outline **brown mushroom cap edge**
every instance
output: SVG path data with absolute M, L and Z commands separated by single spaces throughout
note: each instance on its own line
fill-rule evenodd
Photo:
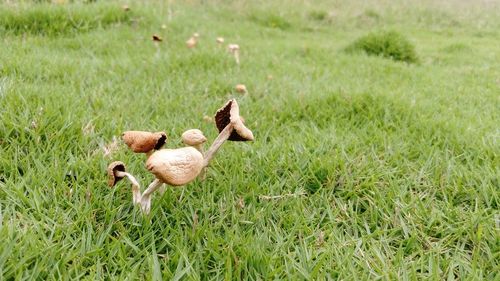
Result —
M 113 187 L 115 186 L 117 182 L 124 178 L 124 176 L 119 176 L 118 177 L 117 172 L 125 172 L 126 170 L 125 165 L 123 162 L 119 161 L 115 161 L 110 164 L 109 165 L 107 169 L 108 179 L 108 186 Z
M 239 115 L 239 107 L 235 99 L 231 99 L 220 109 L 216 112 L 215 119 L 216 125 L 220 134 L 225 127 L 231 123 L 234 127 L 234 129 L 228 139 L 228 140 L 233 141 L 253 141 L 254 137 L 252 133 L 243 123 Z
M 133 152 L 138 153 L 147 153 L 154 149 L 154 150 L 158 150 L 166 143 L 167 137 L 166 132 L 156 132 L 156 133 L 141 131 L 127 131 L 122 134 L 122 138 L 126 144 Z

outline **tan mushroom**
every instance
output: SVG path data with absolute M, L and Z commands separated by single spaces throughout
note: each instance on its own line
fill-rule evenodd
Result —
M 198 33 L 194 33 L 193 36 L 190 37 L 186 42 L 186 46 L 189 48 L 194 48 L 197 44 L 199 36 L 199 34 Z
M 216 124 L 219 131 L 219 135 L 204 156 L 201 151 L 201 146 L 206 140 L 201 131 L 197 130 L 188 130 L 183 135 L 183 142 L 191 146 L 175 149 L 162 149 L 155 152 L 150 155 L 146 162 L 146 166 L 149 171 L 154 174 L 156 178 L 141 195 L 141 207 L 144 213 L 149 213 L 151 208 L 151 195 L 164 184 L 175 186 L 179 186 L 184 185 L 192 181 L 201 174 L 204 168 L 207 167 L 210 161 L 223 143 L 227 140 L 234 141 L 249 141 L 254 140 L 253 133 L 244 125 L 239 113 L 239 108 L 236 100 L 232 99 L 226 103 L 224 107 L 218 110 L 215 116 Z
M 194 147 L 203 154 L 204 153 L 203 149 L 203 145 L 207 140 L 206 138 L 200 130 L 196 129 L 192 129 L 185 131 L 182 135 L 182 140 L 184 144 Z M 201 180 L 205 180 L 206 171 L 206 167 L 202 169 L 202 170 L 198 176 Z
M 125 177 L 127 177 L 132 184 L 133 202 L 135 204 L 141 204 L 141 199 L 140 186 L 138 182 L 135 177 L 130 174 L 126 172 L 126 168 L 124 163 L 120 161 L 115 161 L 110 164 L 107 168 L 108 180 L 108 185 L 113 188 L 116 184 L 116 183 Z
M 239 57 L 239 52 L 240 48 L 238 44 L 229 44 L 228 47 L 229 52 L 233 55 L 237 64 L 239 65 L 240 62 Z
M 243 84 L 238 84 L 235 86 L 235 90 L 239 93 L 243 94 L 247 93 L 247 89 L 245 85 Z
M 224 42 L 224 38 L 222 37 L 218 37 L 217 36 L 216 41 L 218 44 L 223 44 Z
M 165 132 L 156 132 L 156 133 L 141 131 L 127 131 L 123 133 L 122 138 L 127 145 L 133 152 L 138 153 L 150 153 L 154 150 L 160 149 L 165 143 L 167 139 L 167 136 Z
M 227 140 L 234 141 L 253 141 L 254 139 L 253 133 L 245 126 L 242 119 L 239 114 L 239 107 L 235 99 L 232 99 L 227 102 L 225 106 L 220 109 L 216 112 L 215 119 L 216 125 L 219 131 L 219 135 L 213 143 L 207 152 L 204 157 L 205 165 L 207 167 L 210 161 L 223 143 Z
M 151 195 L 165 183 L 165 184 L 173 186 L 182 186 L 194 180 L 200 173 L 204 167 L 203 155 L 197 148 L 190 146 L 182 148 L 174 149 L 163 149 L 155 152 L 146 160 L 146 166 L 149 171 L 154 174 L 156 178 L 141 195 L 141 206 L 144 213 L 149 213 L 151 206 Z M 203 138 L 196 136 L 197 141 L 188 137 L 188 141 L 197 145 L 204 143 L 200 142 Z
M 199 152 L 203 154 L 203 145 L 207 140 L 205 136 L 203 134 L 199 129 L 192 129 L 185 131 L 181 136 L 182 142 L 187 145 L 196 148 Z M 165 186 L 163 185 L 159 188 L 158 192 L 162 195 L 164 194 L 165 190 Z M 205 169 L 202 169 L 202 170 L 199 175 L 200 178 L 204 179 L 205 175 Z
M 181 137 L 183 143 L 189 146 L 195 147 L 196 149 L 202 153 L 203 153 L 203 149 L 202 146 L 207 140 L 206 138 L 200 130 L 196 129 L 191 129 L 184 132 Z

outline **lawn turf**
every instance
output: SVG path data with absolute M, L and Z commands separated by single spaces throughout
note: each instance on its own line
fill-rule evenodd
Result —
M 123 2 L 107 1 L 62 4 L 18 2 L 0 5 L 0 279 L 28 279 L 51 280 L 71 279 L 260 280 L 280 279 L 407 280 L 432 279 L 499 280 L 500 214 L 498 210 L 500 177 L 500 3 L 496 1 L 397 1 L 366 2 L 362 1 L 171 1 L 130 2 L 130 12 L 122 9 Z M 218 135 L 214 124 L 203 119 L 211 115 L 231 97 L 238 99 L 241 113 L 257 139 L 252 143 L 225 143 L 210 167 L 205 181 L 197 181 L 153 197 L 151 216 L 144 216 L 132 203 L 129 183 L 123 181 L 114 189 L 107 188 L 106 165 L 120 159 L 145 187 L 154 178 L 144 167 L 145 156 L 131 153 L 122 143 L 113 151 L 113 142 L 126 130 L 164 130 L 169 137 L 166 147 L 180 147 L 180 133 L 191 128 L 200 128 L 211 142 Z M 344 50 L 363 35 L 392 30 L 403 34 L 415 47 L 418 63 L 411 64 Z M 240 66 L 226 50 L 215 42 L 217 35 L 241 46 Z M 187 49 L 184 42 L 195 32 L 201 33 L 197 48 Z M 235 84 L 246 84 L 248 95 L 236 94 Z M 156 33 L 165 39 L 156 47 L 150 38 Z

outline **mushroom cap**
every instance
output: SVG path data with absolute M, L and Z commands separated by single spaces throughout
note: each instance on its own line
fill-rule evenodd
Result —
M 194 48 L 196 46 L 197 42 L 196 37 L 190 37 L 186 42 L 186 46 L 189 48 Z
M 125 172 L 126 170 L 125 165 L 123 162 L 119 161 L 115 161 L 111 163 L 110 163 L 107 168 L 108 180 L 108 186 L 113 187 L 116 183 L 122 179 L 124 178 L 116 175 L 117 171 Z
M 195 32 L 194 34 L 193 32 L 193 37 L 196 38 L 198 38 L 200 36 L 199 33 Z
M 204 161 L 203 156 L 196 148 L 190 147 L 183 147 L 185 148 L 171 149 L 164 149 L 156 151 L 150 156 L 146 162 L 147 169 L 151 172 L 160 180 L 168 185 L 177 186 L 184 185 L 190 182 L 196 178 L 204 167 Z
M 216 125 L 220 133 L 227 125 L 231 123 L 234 127 L 233 131 L 228 139 L 228 140 L 233 141 L 253 141 L 254 139 L 253 133 L 245 126 L 239 114 L 239 107 L 235 99 L 231 99 L 220 109 L 216 112 L 215 119 Z
M 221 44 L 224 43 L 224 38 L 222 37 L 217 37 L 216 40 L 216 42 Z
M 243 84 L 238 84 L 235 86 L 235 90 L 239 93 L 246 93 L 247 91 L 247 89 L 245 85 Z
M 158 35 L 157 34 L 153 34 L 152 37 L 153 41 L 158 42 L 162 42 L 162 38 Z
M 229 44 L 228 47 L 229 51 L 234 52 L 234 51 L 238 51 L 240 48 L 238 44 Z
M 127 131 L 123 133 L 122 137 L 124 141 L 131 150 L 136 153 L 146 153 L 154 149 L 158 150 L 166 143 L 167 137 L 165 132 L 158 132 L 152 133 L 154 132 L 136 131 Z
M 187 145 L 192 146 L 194 146 L 199 145 L 204 143 L 208 140 L 207 139 L 200 130 L 196 129 L 192 129 L 185 131 L 182 135 L 182 142 Z

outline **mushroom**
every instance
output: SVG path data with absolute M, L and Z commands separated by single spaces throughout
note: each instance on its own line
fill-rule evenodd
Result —
M 195 147 L 196 149 L 202 153 L 203 153 L 203 149 L 202 146 L 207 140 L 206 138 L 200 130 L 196 129 L 191 129 L 184 132 L 181 137 L 183 143 L 189 146 Z
M 198 33 L 194 33 L 193 36 L 190 37 L 186 42 L 186 46 L 189 48 L 194 48 L 197 44 L 197 39 L 199 38 L 199 34 Z
M 200 130 L 196 129 L 191 129 L 184 132 L 181 137 L 182 138 L 182 142 L 187 145 L 196 148 L 199 152 L 203 154 L 203 145 L 206 141 L 207 139 L 206 138 Z M 159 188 L 158 192 L 162 195 L 164 194 L 165 190 L 165 186 L 163 185 Z M 200 173 L 199 175 L 203 180 L 205 176 L 205 169 L 203 169 Z
M 247 93 L 247 89 L 245 85 L 243 84 L 238 84 L 235 86 L 235 90 L 239 93 L 240 93 L 244 94 Z
M 159 35 L 155 34 L 153 34 L 152 37 L 153 42 L 156 49 L 156 56 L 157 58 L 160 54 L 160 44 L 163 40 Z
M 243 121 L 239 114 L 239 108 L 235 99 L 227 101 L 226 105 L 217 111 L 215 117 L 217 127 L 219 131 L 219 135 L 204 156 L 201 151 L 201 146 L 206 140 L 201 131 L 193 129 L 184 132 L 182 138 L 184 143 L 190 146 L 176 149 L 162 149 L 155 152 L 150 155 L 146 162 L 146 167 L 156 178 L 141 195 L 141 208 L 145 214 L 149 214 L 151 207 L 151 195 L 164 184 L 175 186 L 182 186 L 192 181 L 201 174 L 220 147 L 226 140 L 235 141 L 249 141 L 254 140 L 253 134 L 243 123 Z
M 203 154 L 203 145 L 207 140 L 206 138 L 200 130 L 196 129 L 191 129 L 184 132 L 181 137 L 183 143 L 189 146 L 195 147 L 199 152 Z M 200 180 L 204 180 L 205 178 L 206 172 L 206 168 L 203 168 L 199 175 Z M 163 194 L 162 190 L 160 190 L 160 193 Z
M 224 38 L 222 37 L 218 37 L 217 36 L 216 41 L 218 44 L 223 44 L 224 42 Z
M 219 131 L 219 135 L 205 154 L 204 159 L 204 166 L 208 166 L 210 161 L 223 143 L 227 140 L 234 141 L 253 141 L 254 139 L 253 133 L 245 126 L 242 119 L 239 114 L 239 107 L 235 99 L 232 99 L 227 102 L 225 106 L 220 109 L 216 112 L 215 119 L 216 125 Z
M 126 12 L 130 11 L 130 7 L 129 6 L 125 4 L 125 5 L 122 6 L 122 9 Z
M 203 154 L 195 148 L 190 146 L 176 149 L 163 149 L 155 152 L 150 156 L 146 162 L 146 166 L 149 171 L 154 174 L 156 178 L 141 195 L 141 207 L 144 213 L 149 213 L 151 206 L 151 194 L 163 185 L 163 183 L 173 186 L 182 186 L 194 180 L 201 172 L 204 166 Z
M 232 53 L 235 59 L 237 64 L 239 65 L 240 62 L 239 57 L 239 52 L 240 48 L 238 44 L 229 44 L 228 47 L 229 52 Z
M 127 145 L 133 152 L 138 153 L 145 153 L 150 154 L 154 150 L 158 150 L 166 143 L 167 137 L 165 132 L 157 132 L 155 133 L 143 131 L 127 131 L 123 133 L 122 138 Z
M 152 35 L 152 40 L 155 42 L 162 42 L 163 40 L 159 35 L 155 34 Z
M 120 161 L 114 161 L 107 167 L 108 181 L 108 185 L 113 188 L 116 184 L 116 183 L 125 177 L 127 177 L 132 184 L 133 202 L 135 204 L 141 204 L 141 199 L 140 186 L 138 182 L 135 177 L 130 174 L 126 172 L 126 168 L 124 163 Z
M 213 117 L 206 115 L 204 117 L 203 115 L 203 120 L 208 123 L 212 123 L 214 122 Z

